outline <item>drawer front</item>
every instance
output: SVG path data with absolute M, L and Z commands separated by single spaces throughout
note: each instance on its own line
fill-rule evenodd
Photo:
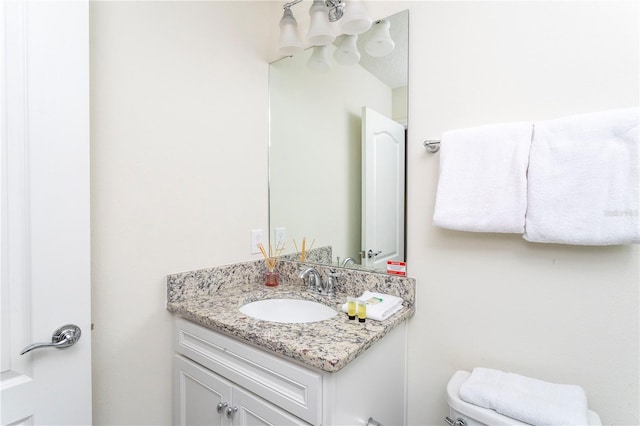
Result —
M 256 394 L 311 424 L 321 424 L 322 390 L 322 375 L 318 373 L 284 360 L 274 355 L 260 350 L 240 341 L 221 334 L 189 321 L 177 317 L 175 324 L 175 338 L 174 343 L 176 351 Z

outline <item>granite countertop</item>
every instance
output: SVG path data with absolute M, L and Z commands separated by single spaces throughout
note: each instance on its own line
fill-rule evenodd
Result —
M 328 372 L 337 372 L 374 344 L 392 329 L 414 314 L 415 310 L 413 304 L 405 302 L 402 309 L 383 322 L 368 319 L 363 323 L 348 318 L 340 309 L 348 296 L 358 296 L 362 293 L 352 294 L 337 289 L 334 299 L 321 295 L 307 292 L 300 280 L 281 280 L 280 285 L 276 287 L 267 287 L 253 279 L 227 280 L 205 292 L 195 291 L 188 295 L 182 294 L 178 297 L 173 297 L 170 289 L 167 305 L 168 310 L 186 319 L 280 355 Z M 248 316 L 238 311 L 241 306 L 249 302 L 272 298 L 289 298 L 311 300 L 319 302 L 335 308 L 338 312 L 337 316 L 324 321 L 309 323 L 281 323 L 259 320 Z

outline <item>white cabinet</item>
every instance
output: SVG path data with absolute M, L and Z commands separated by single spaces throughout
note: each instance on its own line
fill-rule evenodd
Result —
M 225 425 L 224 403 L 230 401 L 232 384 L 219 376 L 179 355 L 174 355 L 174 402 L 175 406 L 174 425 Z
M 188 426 L 205 425 L 231 425 L 235 426 L 252 425 L 281 425 L 285 426 L 306 424 L 297 418 L 268 402 L 246 391 L 207 369 L 179 355 L 175 355 L 174 362 L 175 386 L 175 424 Z
M 406 425 L 406 332 L 404 324 L 397 327 L 353 361 L 335 374 L 302 365 L 186 320 L 175 318 L 174 393 L 174 424 L 179 425 L 328 425 L 366 425 L 369 416 L 387 426 Z

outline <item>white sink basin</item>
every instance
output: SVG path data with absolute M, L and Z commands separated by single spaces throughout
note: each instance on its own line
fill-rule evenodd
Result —
M 323 321 L 331 318 L 337 315 L 337 311 L 326 305 L 313 301 L 293 299 L 266 299 L 248 303 L 242 306 L 239 310 L 246 315 L 261 320 L 284 323 L 303 323 Z

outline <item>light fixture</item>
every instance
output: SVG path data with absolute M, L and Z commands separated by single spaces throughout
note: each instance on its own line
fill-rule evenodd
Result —
M 338 21 L 343 17 L 344 13 L 345 5 L 344 1 L 340 0 L 326 0 L 325 3 L 329 10 L 328 15 L 329 21 L 334 22 Z
M 309 46 L 317 46 L 330 44 L 335 40 L 336 35 L 330 22 L 340 21 L 340 28 L 342 33 L 354 35 L 367 31 L 371 26 L 371 20 L 361 0 L 314 0 L 309 10 L 310 24 L 307 36 Z M 284 13 L 280 23 L 280 37 L 278 45 L 278 53 L 282 55 L 291 55 L 298 52 L 302 47 L 297 30 L 297 23 L 291 10 L 292 6 L 303 1 L 301 0 L 294 0 L 283 5 Z
M 329 9 L 325 4 L 323 0 L 314 0 L 309 12 L 310 18 L 310 25 L 307 37 L 309 44 L 313 46 L 323 46 L 332 43 L 335 39 L 335 35 L 329 21 Z
M 369 30 L 372 25 L 372 20 L 362 1 L 363 0 L 349 0 L 348 4 L 345 6 L 344 15 L 340 23 L 341 31 L 345 34 L 356 35 L 361 34 Z
M 357 48 L 357 35 L 349 35 L 347 34 L 342 36 L 342 38 L 336 49 L 334 53 L 334 58 L 338 64 L 350 66 L 359 63 L 361 56 Z
M 298 35 L 297 22 L 293 15 L 289 7 L 285 5 L 283 17 L 281 18 L 279 26 L 281 30 L 278 45 L 278 54 L 287 56 L 292 55 L 300 51 L 302 51 L 303 45 Z
M 309 10 L 310 24 L 307 35 L 308 45 L 314 47 L 312 54 L 307 63 L 308 67 L 316 72 L 327 72 L 331 65 L 328 59 L 327 46 L 335 41 L 336 37 L 335 30 L 330 23 L 339 21 L 339 26 L 342 37 L 333 56 L 336 62 L 342 65 L 354 65 L 359 63 L 361 54 L 358 50 L 357 43 L 358 35 L 367 32 L 372 26 L 372 21 L 362 0 L 314 0 Z M 294 0 L 283 5 L 284 13 L 280 23 L 280 37 L 278 45 L 278 54 L 287 56 L 292 55 L 302 50 L 303 44 L 298 36 L 297 23 L 291 10 L 292 6 L 303 1 Z M 395 45 L 389 34 L 390 22 L 384 19 L 375 22 L 370 39 L 365 43 L 365 50 L 370 56 L 379 57 L 387 55 L 394 49 Z
M 386 19 L 375 21 L 372 31 L 372 36 L 366 44 L 365 49 L 368 54 L 374 57 L 382 57 L 387 55 L 392 52 L 395 47 L 395 44 L 391 38 L 389 28 L 390 30 L 390 22 Z
M 307 62 L 307 67 L 312 71 L 316 73 L 325 73 L 329 71 L 331 67 L 328 56 L 328 47 L 325 45 L 321 46 L 314 46 L 312 54 Z

